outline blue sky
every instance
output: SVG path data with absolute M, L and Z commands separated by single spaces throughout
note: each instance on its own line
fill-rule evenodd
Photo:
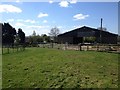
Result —
M 76 0 L 73 0 L 73 2 L 68 2 L 64 0 L 65 1 L 57 2 L 16 2 L 4 2 L 0 4 L 0 14 L 2 17 L 0 20 L 0 22 L 9 22 L 12 26 L 16 28 L 16 30 L 19 28 L 23 28 L 21 29 L 25 32 L 26 36 L 31 35 L 32 35 L 33 31 L 40 35 L 43 34 L 48 34 L 50 31 L 50 29 L 56 26 L 57 27 L 60 29 L 60 33 L 63 33 L 85 25 L 91 27 L 96 28 L 100 27 L 100 19 L 103 18 L 103 27 L 106 27 L 108 32 L 116 33 L 117 35 L 118 31 L 118 3 L 116 2 L 76 2 Z

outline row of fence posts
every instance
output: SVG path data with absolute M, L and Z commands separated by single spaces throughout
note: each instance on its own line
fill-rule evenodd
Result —
M 8 53 L 13 52 L 24 51 L 25 50 L 25 46 L 23 45 L 9 46 L 11 45 L 4 45 L 6 46 L 2 46 L 2 54 L 10 54 Z
M 78 49 L 80 51 L 84 50 L 88 51 L 89 50 L 102 51 L 111 51 L 112 49 L 110 48 L 114 46 L 113 45 L 109 45 L 108 43 L 108 45 L 100 44 L 91 45 L 87 44 L 81 44 L 81 43 L 77 45 L 78 47 L 77 51 Z M 69 47 L 71 46 L 67 43 L 65 43 L 64 46 L 64 50 L 68 50 L 68 46 Z M 51 43 L 50 47 L 51 45 L 51 48 L 54 48 L 54 43 Z M 89 45 L 90 46 L 95 48 L 94 49 L 90 49 Z M 84 45 L 86 48 L 85 50 L 83 47 Z M 116 47 L 118 47 L 117 45 Z M 73 46 L 74 46 L 74 45 L 73 44 Z M 62 48 L 61 47 L 61 49 L 62 49 Z M 103 50 L 103 48 L 104 48 L 104 49 Z
M 65 50 L 68 50 L 69 45 L 67 43 L 65 44 L 60 44 L 61 49 Z M 53 48 L 57 47 L 54 45 L 58 45 L 59 44 L 51 43 L 50 42 L 49 47 Z M 79 50 L 82 51 L 82 44 L 79 44 L 77 45 Z M 45 48 L 45 44 L 43 44 L 42 47 Z M 87 50 L 89 50 L 88 44 L 87 46 Z M 60 49 L 59 47 L 56 48 Z M 73 44 L 73 46 L 74 46 L 74 45 Z M 62 48 L 62 46 L 63 46 L 63 47 Z
M 117 48 L 116 47 L 118 48 L 119 45 L 115 44 L 117 45 L 109 44 L 82 44 L 82 43 L 75 45 L 66 43 L 64 44 L 50 43 L 48 44 L 41 44 L 37 46 L 40 47 L 46 48 L 44 47 L 53 48 L 67 50 L 71 49 L 75 50 L 84 51 L 91 51 L 89 50 L 96 51 L 113 51 L 114 48 L 113 47 Z M 113 48 L 113 49 L 112 50 L 112 48 Z M 117 49 L 116 48 L 116 50 L 117 50 Z

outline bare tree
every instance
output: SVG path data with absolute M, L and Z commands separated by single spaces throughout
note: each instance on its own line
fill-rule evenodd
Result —
M 49 34 L 51 38 L 55 43 L 56 41 L 56 39 L 59 34 L 59 30 L 60 31 L 57 27 L 55 27 L 51 29 Z
M 36 32 L 34 30 L 32 36 L 36 36 Z

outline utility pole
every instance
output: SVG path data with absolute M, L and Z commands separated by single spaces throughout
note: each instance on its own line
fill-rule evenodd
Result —
M 102 23 L 103 19 L 101 17 L 101 31 L 102 29 Z
M 102 34 L 101 36 L 102 32 L 102 23 L 103 19 L 101 17 L 101 23 L 100 34 L 100 43 L 102 43 Z

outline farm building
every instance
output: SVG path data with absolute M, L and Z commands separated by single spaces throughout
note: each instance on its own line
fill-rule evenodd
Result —
M 75 29 L 71 31 L 58 35 L 58 43 L 66 43 L 66 42 L 70 44 L 75 44 L 87 42 L 92 43 L 96 43 L 111 44 L 117 44 L 117 39 L 118 35 L 116 34 L 114 34 L 104 30 L 99 30 L 97 29 L 84 26 L 83 27 Z M 90 39 L 91 37 L 91 41 Z

